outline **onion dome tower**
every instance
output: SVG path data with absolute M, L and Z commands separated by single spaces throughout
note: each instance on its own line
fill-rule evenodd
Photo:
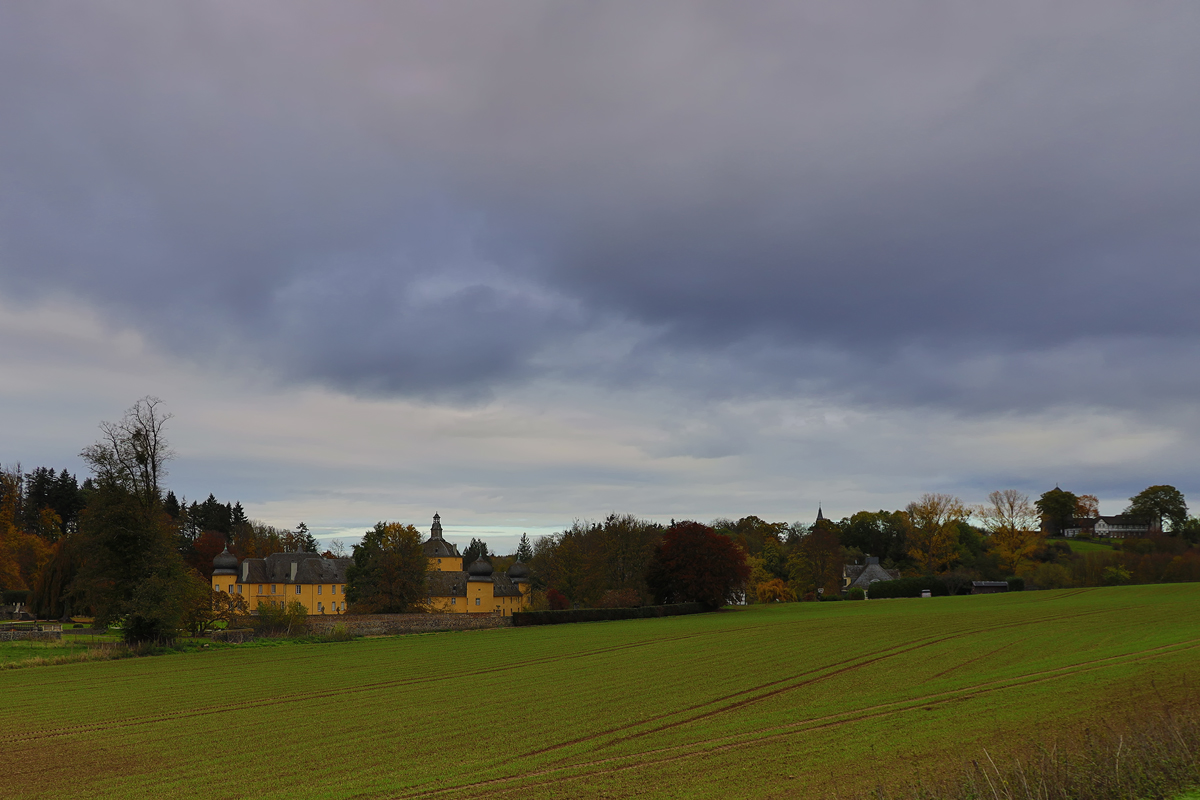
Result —
M 489 562 L 482 558 L 480 558 L 468 566 L 468 581 L 477 582 L 492 582 L 493 567 Z
M 213 575 L 236 575 L 238 563 L 236 556 L 229 552 L 226 544 L 225 549 L 213 559 Z
M 518 560 L 513 563 L 508 569 L 506 574 L 514 583 L 523 582 L 527 582 L 530 572 L 528 567 L 522 562 Z

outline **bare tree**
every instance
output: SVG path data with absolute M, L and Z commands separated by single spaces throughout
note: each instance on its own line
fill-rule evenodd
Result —
M 162 434 L 165 424 L 172 416 L 161 409 L 162 402 L 158 397 L 146 396 L 136 402 L 119 422 L 102 422 L 100 426 L 102 433 L 101 440 L 85 449 L 79 454 L 89 465 L 98 480 L 122 486 L 138 497 L 146 505 L 157 503 L 161 498 L 161 481 L 167 474 L 165 465 L 174 455 Z

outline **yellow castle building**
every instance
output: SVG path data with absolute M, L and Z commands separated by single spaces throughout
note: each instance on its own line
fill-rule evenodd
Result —
M 424 552 L 428 560 L 428 603 L 432 611 L 447 613 L 479 613 L 509 616 L 515 611 L 525 610 L 528 606 L 532 587 L 527 566 L 519 561 L 513 563 L 505 573 L 496 574 L 489 562 L 481 558 L 464 568 L 457 546 L 444 540 L 439 514 L 435 514 L 429 540 L 423 543 Z
M 227 548 L 213 560 L 212 589 L 242 596 L 252 612 L 263 602 L 282 604 L 294 600 L 300 601 L 311 615 L 333 615 L 345 613 L 346 570 L 354 560 L 350 558 L 327 559 L 309 552 L 275 553 L 263 558 L 238 560 Z M 429 609 L 435 612 L 511 615 L 528 607 L 532 587 L 528 568 L 518 560 L 504 573 L 495 574 L 492 565 L 482 558 L 465 567 L 456 545 L 444 540 L 439 515 L 435 513 L 430 539 L 421 545 L 428 561 L 427 584 Z
M 252 612 L 263 602 L 282 604 L 295 600 L 300 601 L 311 615 L 331 615 L 345 613 L 346 568 L 354 561 L 349 558 L 326 559 L 309 552 L 274 553 L 264 558 L 248 558 L 240 562 L 227 548 L 213 560 L 212 589 L 243 596 Z

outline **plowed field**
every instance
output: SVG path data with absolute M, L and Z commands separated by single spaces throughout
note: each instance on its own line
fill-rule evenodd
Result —
M 688 617 L 423 635 L 304 646 L 228 649 L 182 655 L 33 668 L 0 673 L 0 797 L 288 797 L 834 797 L 958 765 L 987 747 L 1002 752 L 1078 730 L 1145 704 L 1161 705 L 1200 684 L 1200 585 L 1168 585 L 932 599 L 777 605 Z

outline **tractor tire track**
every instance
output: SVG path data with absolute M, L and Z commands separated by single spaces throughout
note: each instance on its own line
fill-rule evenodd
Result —
M 184 710 L 158 713 L 44 729 L 28 733 L 0 735 L 0 744 L 35 741 L 72 735 L 107 731 L 241 710 L 270 707 L 311 700 L 330 699 L 376 691 L 443 683 L 449 679 L 508 672 L 540 665 L 553 664 L 605 655 L 622 651 L 697 638 L 729 633 L 731 628 L 720 631 L 709 631 L 630 642 L 578 652 L 538 657 L 482 669 L 465 668 L 454 672 L 440 673 L 436 676 L 395 679 L 348 686 L 335 689 L 318 689 L 288 693 L 264 698 L 227 702 L 220 705 L 200 706 Z M 768 627 L 770 625 L 755 625 L 732 629 L 736 631 Z
M 575 780 L 668 763 L 679 760 L 778 740 L 799 734 L 907 712 L 932 705 L 942 705 L 991 693 L 1073 676 L 1120 664 L 1153 659 L 1200 648 L 1200 640 L 1189 640 L 1134 653 L 1122 654 L 956 689 L 852 710 L 806 720 L 635 753 L 554 766 L 513 776 L 388 796 L 399 800 L 475 791 L 482 788 L 520 782 L 520 788 L 557 784 L 565 780 Z M 633 758 L 640 759 L 634 763 L 572 775 L 560 775 L 552 780 L 530 783 L 525 779 L 548 776 L 572 770 L 603 766 Z M 665 753 L 674 753 L 662 758 L 644 758 Z M 674 752 L 687 748 L 687 752 Z
M 601 745 L 599 749 L 630 739 L 704 719 L 725 711 L 734 710 L 873 663 L 923 647 L 969 636 L 1014 627 L 1038 625 L 1102 613 L 1111 613 L 1108 609 L 1071 614 L 1063 613 L 1058 615 L 964 630 L 945 636 L 933 637 L 897 644 L 872 652 L 860 654 L 840 662 L 836 662 L 754 686 L 686 708 L 642 719 L 521 754 L 518 758 L 532 757 L 592 741 L 669 717 L 694 711 L 754 692 L 765 692 L 760 695 L 658 728 L 621 738 Z M 835 667 L 843 667 L 827 674 L 798 683 L 792 686 L 773 689 L 781 684 L 799 680 Z M 869 660 L 857 665 L 851 663 L 865 658 Z M 891 652 L 903 648 L 899 653 Z

